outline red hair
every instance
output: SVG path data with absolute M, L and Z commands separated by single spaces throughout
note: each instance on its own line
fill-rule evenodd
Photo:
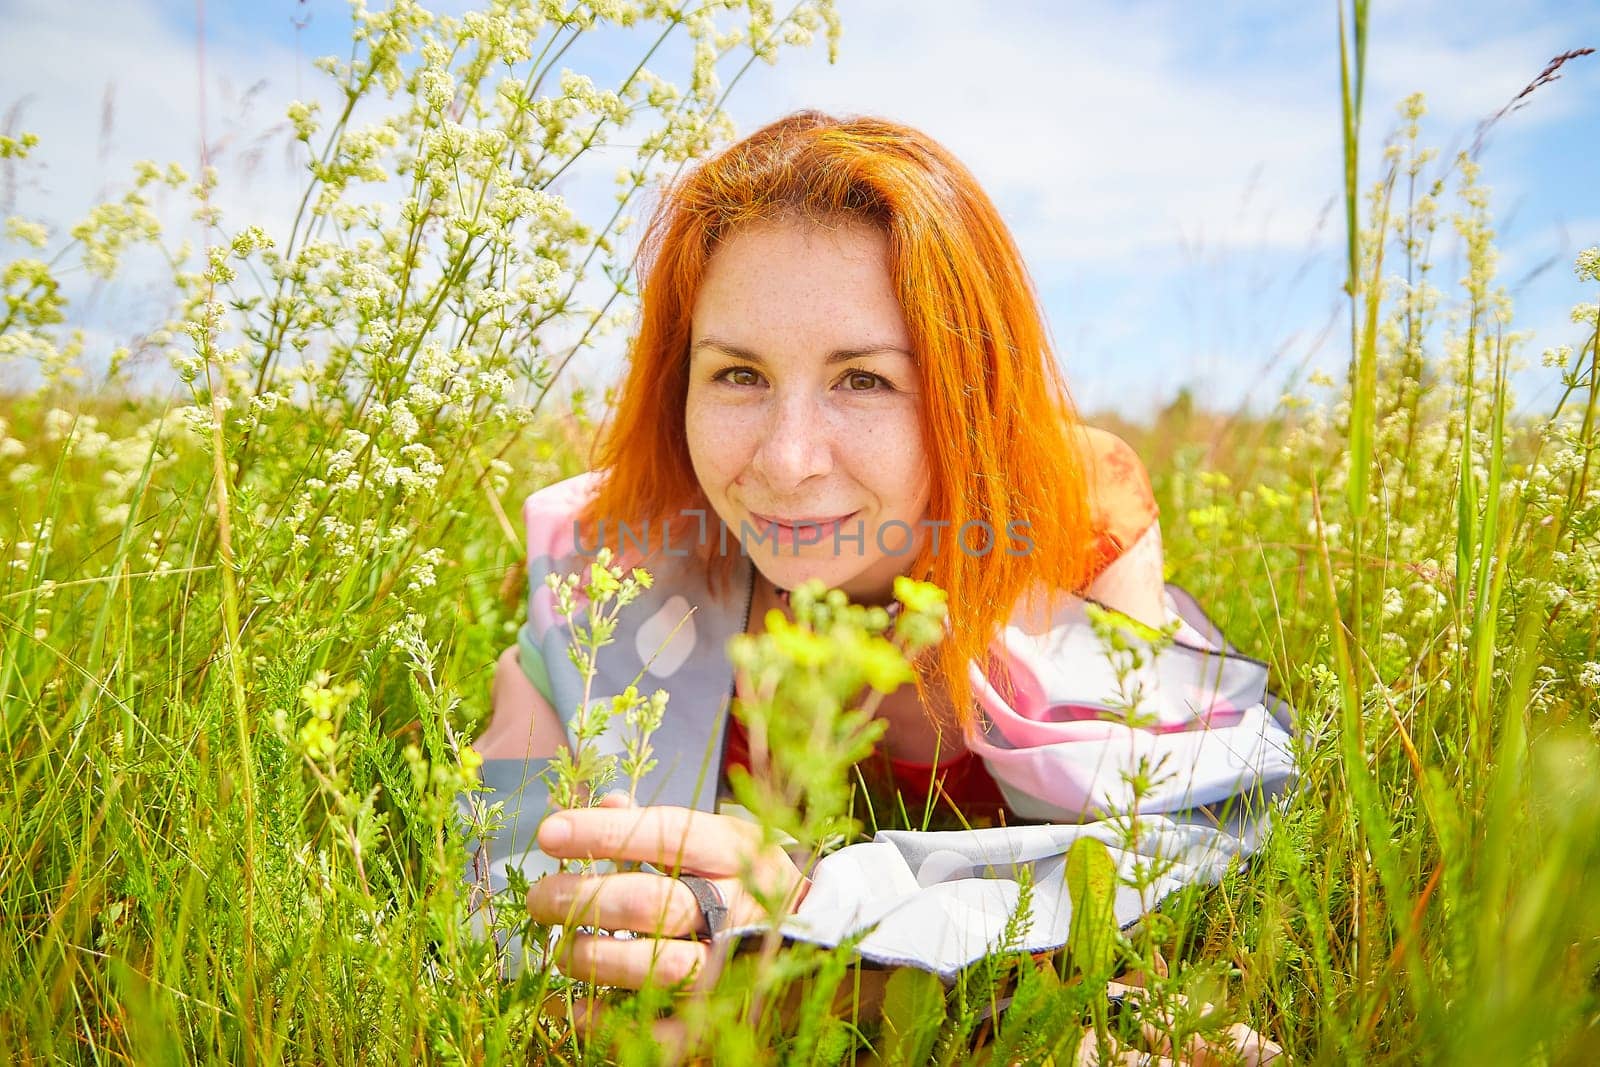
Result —
M 641 318 L 626 378 L 595 458 L 605 473 L 581 522 L 590 533 L 600 515 L 673 526 L 678 538 L 697 527 L 681 510 L 709 507 L 691 466 L 685 428 L 691 314 L 708 261 L 721 242 L 743 227 L 798 219 L 822 224 L 847 219 L 874 225 L 888 235 L 891 273 L 910 334 L 924 398 L 924 447 L 931 477 L 930 519 L 949 521 L 951 537 L 967 522 L 983 521 L 994 531 L 991 551 L 982 556 L 926 546 L 906 572 L 933 582 L 948 592 L 951 631 L 922 670 L 941 678 L 964 725 L 973 715 L 969 662 L 987 663 L 987 650 L 1021 597 L 1033 589 L 1080 591 L 1092 574 L 1094 535 L 1078 420 L 1050 344 L 1034 289 L 1009 230 L 970 172 L 939 144 L 914 129 L 873 118 L 838 119 L 807 110 L 772 123 L 707 160 L 666 191 L 645 233 L 639 256 Z M 707 556 L 708 589 L 726 585 L 736 557 L 728 554 Z M 1008 523 L 1024 522 L 1033 547 L 1025 554 L 1009 555 Z

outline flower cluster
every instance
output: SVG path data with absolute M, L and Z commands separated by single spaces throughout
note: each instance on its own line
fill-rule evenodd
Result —
M 772 831 L 812 848 L 847 838 L 852 830 L 847 774 L 870 753 L 885 725 L 873 715 L 881 700 L 905 684 L 919 683 L 912 663 L 943 637 L 947 607 L 943 590 L 902 576 L 895 580 L 895 594 L 903 609 L 893 620 L 885 608 L 850 604 L 844 593 L 811 580 L 790 592 L 791 622 L 779 611 L 768 612 L 763 634 L 735 636 L 728 652 L 751 698 L 735 703 L 734 712 L 746 726 L 750 741 L 752 773 L 729 772 L 735 798 Z
M 309 759 L 318 762 L 326 762 L 334 756 L 338 745 L 338 720 L 346 708 L 361 693 L 361 686 L 352 682 L 331 684 L 331 676 L 325 671 L 320 671 L 299 689 L 299 699 L 309 713 L 293 734 L 294 745 Z M 278 723 L 281 731 L 287 734 L 287 715 L 280 709 Z
M 597 674 L 599 652 L 613 641 L 620 613 L 652 585 L 653 577 L 639 567 L 627 572 L 614 562 L 612 553 L 603 547 L 582 574 L 550 575 L 546 582 L 555 596 L 557 613 L 565 620 L 571 637 L 570 655 L 583 680 L 583 698 L 569 725 L 573 746 L 558 752 L 545 772 L 556 807 L 571 807 L 595 801 L 611 787 L 619 772 L 627 778 L 627 792 L 632 799 L 640 781 L 654 764 L 649 739 L 662 720 L 669 695 L 660 689 L 645 697 L 634 684 L 608 699 L 591 699 L 591 690 Z M 602 743 L 616 732 L 617 722 L 624 726 L 627 735 L 621 746 Z

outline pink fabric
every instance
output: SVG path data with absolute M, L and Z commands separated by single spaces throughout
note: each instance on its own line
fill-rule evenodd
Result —
M 971 678 L 982 714 L 968 734 L 968 748 L 982 759 L 1014 810 L 1023 817 L 1089 819 L 1140 804 L 1144 810 L 1170 810 L 1207 802 L 1213 794 L 1226 795 L 1245 768 L 1286 760 L 1280 752 L 1284 732 L 1250 688 L 1261 678 L 1259 665 L 1224 661 L 1222 646 L 1178 613 L 1180 648 L 1169 654 L 1145 650 L 1146 669 L 1139 674 L 1139 705 L 1145 720 L 1135 727 L 1111 706 L 1118 685 L 1106 680 L 1111 668 L 1079 602 L 1035 617 L 1019 615 L 992 648 L 987 673 L 973 666 Z M 1143 796 L 1135 797 L 1134 780 L 1152 779 Z M 1242 708 L 1235 697 L 1251 701 Z

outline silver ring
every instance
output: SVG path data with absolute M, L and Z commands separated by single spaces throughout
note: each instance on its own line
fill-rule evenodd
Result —
M 718 887 L 706 878 L 690 874 L 679 874 L 677 879 L 687 886 L 693 894 L 706 927 L 708 937 L 715 937 L 726 925 L 729 910 Z

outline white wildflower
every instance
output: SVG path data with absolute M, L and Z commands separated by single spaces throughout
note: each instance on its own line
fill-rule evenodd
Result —
M 1575 272 L 1580 280 L 1595 281 L 1600 281 L 1600 246 L 1592 246 L 1580 252 L 1576 258 Z
M 294 128 L 296 139 L 307 141 L 318 131 L 318 125 L 313 117 L 320 105 L 314 102 L 308 104 L 297 100 L 291 102 L 287 110 L 287 116 Z
M 72 429 L 77 416 L 73 413 L 55 407 L 46 413 L 42 421 L 42 428 L 47 441 L 58 441 L 67 435 Z
M 231 243 L 231 248 L 234 255 L 242 259 L 257 251 L 269 250 L 274 247 L 274 242 L 259 226 L 251 225 L 234 237 Z
M 408 442 L 416 438 L 420 430 L 420 424 L 407 405 L 404 400 L 398 400 L 390 408 L 388 413 L 391 427 L 397 436 Z
M 96 521 L 100 526 L 115 527 L 123 526 L 128 520 L 131 510 L 131 506 L 127 501 L 114 504 L 103 504 L 97 505 L 95 513 Z
M 381 307 L 382 298 L 377 288 L 369 286 L 356 289 L 352 295 L 352 303 L 357 312 L 364 316 L 371 317 L 377 315 Z
M 409 593 L 421 592 L 436 585 L 436 567 L 442 563 L 444 558 L 444 549 L 436 547 L 426 551 L 420 560 L 411 567 L 411 577 L 405 591 Z
M 514 386 L 514 382 L 508 374 L 502 369 L 496 369 L 481 375 L 480 382 L 484 394 L 494 400 L 503 400 Z
M 503 494 L 509 486 L 509 477 L 513 469 L 509 463 L 499 458 L 494 458 L 489 461 L 489 482 L 491 487 L 496 494 Z
M 436 69 L 426 69 L 418 74 L 418 93 L 431 110 L 440 111 L 446 110 L 453 103 L 456 92 L 455 82 L 447 70 Z
M 1600 690 L 1600 662 L 1591 661 L 1585 663 L 1579 672 L 1578 679 L 1580 685 L 1591 690 Z

